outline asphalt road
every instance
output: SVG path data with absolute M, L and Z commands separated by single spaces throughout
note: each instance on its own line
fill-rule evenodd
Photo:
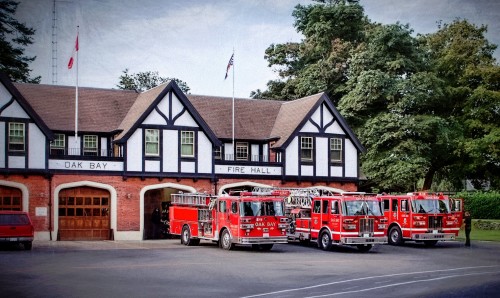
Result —
M 367 253 L 360 253 L 356 249 L 336 247 L 327 252 L 319 250 L 314 245 L 306 246 L 298 244 L 277 245 L 269 252 L 254 251 L 249 247 L 240 247 L 231 251 L 223 251 L 210 242 L 202 242 L 200 246 L 188 247 L 181 245 L 179 239 L 150 241 L 57 242 L 34 242 L 32 252 L 4 246 L 0 247 L 0 297 L 334 297 L 498 297 L 500 290 L 500 243 L 474 242 L 470 249 L 457 242 L 443 242 L 432 248 L 408 243 L 401 247 L 378 246 Z

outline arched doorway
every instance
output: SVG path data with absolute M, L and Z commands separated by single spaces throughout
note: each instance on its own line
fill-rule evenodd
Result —
M 111 203 L 110 192 L 104 189 L 86 186 L 75 187 L 62 189 L 58 195 L 58 240 L 109 240 L 111 236 L 110 207 Z
M 271 187 L 273 186 L 269 185 L 248 181 L 243 181 L 245 182 L 240 182 L 228 184 L 221 186 L 219 190 L 218 195 L 222 195 L 227 194 L 232 191 L 252 191 L 254 187 Z
M 142 239 L 161 239 L 165 236 L 162 233 L 162 228 L 165 220 L 168 219 L 168 212 L 171 200 L 171 194 L 181 192 L 188 192 L 193 193 L 197 191 L 193 187 L 172 183 L 165 183 L 163 184 L 151 185 L 146 187 L 141 190 L 141 223 Z M 155 225 L 152 221 L 154 208 L 159 209 L 162 222 Z

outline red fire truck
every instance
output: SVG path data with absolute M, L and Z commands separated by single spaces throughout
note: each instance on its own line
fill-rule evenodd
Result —
M 269 250 L 277 243 L 287 243 L 286 229 L 288 228 L 287 218 L 284 212 L 284 199 L 289 193 L 276 191 L 264 193 L 241 192 L 237 195 L 221 196 L 217 197 L 204 194 L 172 194 L 172 204 L 169 209 L 170 225 L 170 232 L 174 235 L 180 235 L 182 244 L 189 245 L 198 245 L 201 239 L 217 242 L 222 249 L 229 250 L 233 248 L 235 244 L 250 244 L 254 248 L 262 250 Z
M 422 242 L 427 246 L 433 246 L 439 241 L 444 241 L 455 240 L 462 223 L 462 200 L 449 198 L 441 194 L 414 193 L 410 193 L 405 195 L 382 195 L 379 197 L 383 200 L 384 212 L 385 216 L 388 220 L 388 238 L 389 244 L 396 245 L 401 245 L 406 240 Z
M 290 212 L 290 227 L 288 235 L 290 240 L 298 240 L 304 243 L 311 241 L 316 241 L 319 247 L 324 250 L 328 250 L 334 245 L 346 245 L 355 246 L 361 251 L 365 252 L 370 250 L 374 244 L 387 244 L 386 230 L 387 226 L 381 210 L 381 201 L 374 195 L 368 195 L 364 193 L 350 193 L 344 192 L 340 194 L 318 194 L 323 190 L 307 189 L 299 189 L 292 192 L 286 203 L 286 207 Z

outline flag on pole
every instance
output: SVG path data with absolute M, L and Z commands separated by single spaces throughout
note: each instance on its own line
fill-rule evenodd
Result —
M 229 70 L 232 65 L 233 65 L 234 53 L 233 53 L 229 60 L 226 71 L 225 78 L 226 79 L 227 79 Z
M 72 54 L 68 63 L 68 69 L 71 69 L 73 65 L 74 61 L 74 59 L 75 55 L 79 48 L 78 39 L 78 33 L 77 35 L 75 44 L 75 48 L 74 46 Z

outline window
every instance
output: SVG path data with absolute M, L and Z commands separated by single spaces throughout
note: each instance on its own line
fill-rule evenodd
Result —
M 333 162 L 341 162 L 342 160 L 342 139 L 338 138 L 330 138 L 330 161 Z
M 244 142 L 237 142 L 236 145 L 236 160 L 248 160 L 248 143 Z
M 84 155 L 98 156 L 97 155 L 98 148 L 97 143 L 97 136 L 95 135 L 84 135 L 83 152 Z
M 301 137 L 301 161 L 313 161 L 313 138 L 311 137 Z
M 65 151 L 65 135 L 63 134 L 55 134 L 55 138 L 50 144 L 50 154 L 57 155 L 63 155 Z
M 218 146 L 217 145 L 214 149 L 214 155 L 216 160 L 221 160 L 222 158 L 222 147 Z
M 145 132 L 145 155 L 148 156 L 158 156 L 159 154 L 159 130 L 157 129 L 146 129 Z
M 332 205 L 331 212 L 333 214 L 339 214 L 339 212 L 338 201 L 332 201 Z
M 328 214 L 328 202 L 329 201 L 325 200 L 323 202 L 323 208 L 322 213 L 324 214 Z
M 194 132 L 192 131 L 181 131 L 181 157 L 194 157 Z
M 23 123 L 9 123 L 9 151 L 14 151 L 21 152 L 25 150 L 25 124 Z
M 315 202 L 314 200 L 314 204 L 313 213 L 320 213 L 321 209 L 321 202 L 320 200 L 316 200 Z

